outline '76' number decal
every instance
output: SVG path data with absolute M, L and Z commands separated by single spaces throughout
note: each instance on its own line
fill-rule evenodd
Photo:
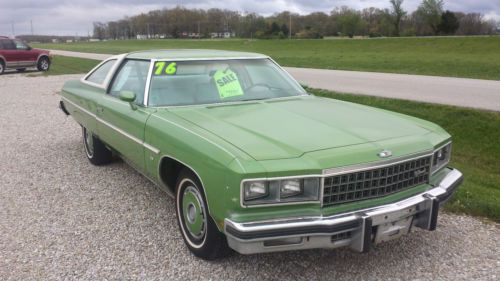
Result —
M 156 62 L 155 65 L 154 75 L 175 75 L 177 71 L 177 66 L 176 62 L 167 63 L 167 62 L 162 61 L 160 62 Z

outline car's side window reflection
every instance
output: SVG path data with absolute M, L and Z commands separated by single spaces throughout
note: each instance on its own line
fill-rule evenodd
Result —
M 103 84 L 110 70 L 113 66 L 115 64 L 116 60 L 109 60 L 103 64 L 93 72 L 86 78 L 86 82 L 87 81 L 97 84 Z
M 136 94 L 136 104 L 143 104 L 145 88 L 150 62 L 142 60 L 128 60 L 123 63 L 118 72 L 113 80 L 109 93 L 109 94 L 113 96 L 118 97 L 121 91 L 130 91 Z
M 15 41 L 16 47 L 16 49 L 19 50 L 28 50 L 29 48 L 26 44 L 21 41 L 17 40 Z

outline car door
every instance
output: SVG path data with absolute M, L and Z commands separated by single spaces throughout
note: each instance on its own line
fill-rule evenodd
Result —
M 7 67 L 13 67 L 11 68 L 18 66 L 18 60 L 16 47 L 12 39 L 0 39 L 2 47 L 2 54 L 5 60 L 6 66 Z
M 18 66 L 30 66 L 34 65 L 36 59 L 33 58 L 33 52 L 31 52 L 31 48 L 23 42 L 19 40 L 14 40 L 14 42 L 16 49 L 15 56 L 18 63 Z
M 140 171 L 144 171 L 144 149 L 143 145 L 145 124 L 151 113 L 151 110 L 144 107 L 143 102 L 150 61 L 140 60 L 124 60 L 113 78 L 106 94 L 100 98 L 97 113 L 98 122 L 97 123 L 99 137 L 113 148 L 135 168 Z M 128 91 L 133 92 L 136 96 L 135 102 L 131 103 L 120 100 L 119 96 L 122 91 Z

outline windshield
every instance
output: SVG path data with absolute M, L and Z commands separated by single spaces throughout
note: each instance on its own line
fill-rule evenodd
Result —
M 153 67 L 149 96 L 149 106 L 164 106 L 187 105 L 206 104 L 267 99 L 304 95 L 306 93 L 299 84 L 288 76 L 285 72 L 269 59 L 236 59 L 232 60 L 190 61 L 157 61 Z

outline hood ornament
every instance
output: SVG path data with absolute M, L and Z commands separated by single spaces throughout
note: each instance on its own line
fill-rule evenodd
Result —
M 380 158 L 386 158 L 392 156 L 392 152 L 389 150 L 385 149 L 383 150 L 377 154 Z

